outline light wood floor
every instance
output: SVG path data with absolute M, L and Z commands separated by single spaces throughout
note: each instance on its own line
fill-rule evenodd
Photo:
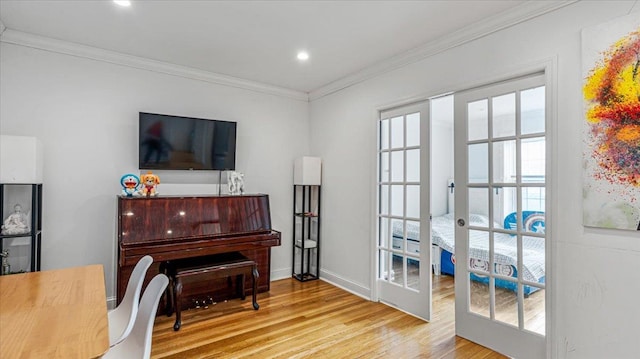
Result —
M 258 300 L 261 307 L 258 311 L 252 310 L 250 296 L 244 302 L 237 299 L 211 306 L 207 309 L 192 309 L 183 312 L 182 329 L 175 333 L 172 328 L 175 317 L 160 316 L 156 319 L 153 335 L 152 358 L 380 358 L 506 358 L 497 353 L 454 335 L 454 284 L 452 276 L 434 276 L 433 313 L 432 322 L 428 323 L 382 304 L 368 301 L 320 280 L 301 283 L 293 279 L 286 279 L 272 282 L 270 293 L 259 293 Z

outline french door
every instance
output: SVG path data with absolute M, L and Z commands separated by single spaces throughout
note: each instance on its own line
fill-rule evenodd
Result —
M 518 358 L 544 358 L 546 354 L 545 329 L 546 324 L 545 255 L 546 226 L 545 216 L 548 212 L 546 193 L 548 177 L 548 143 L 546 135 L 548 112 L 546 107 L 547 97 L 544 74 L 521 78 L 455 94 L 455 175 L 456 187 L 455 210 L 455 260 L 456 334 L 507 355 Z
M 380 113 L 378 130 L 377 231 L 376 261 L 377 267 L 377 290 L 378 300 L 426 320 L 430 320 L 431 306 L 431 275 L 429 205 L 429 183 L 429 109 L 428 102 L 422 103 Z

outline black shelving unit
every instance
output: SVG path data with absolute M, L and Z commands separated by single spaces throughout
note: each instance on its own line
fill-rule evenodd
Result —
M 292 276 L 300 281 L 314 280 L 319 278 L 320 262 L 320 209 L 321 187 L 318 185 L 294 185 L 293 206 L 293 255 Z
M 9 274 L 31 271 L 40 271 L 41 267 L 41 250 L 42 228 L 42 184 L 2 183 L 0 186 L 0 219 L 3 225 L 5 220 L 13 211 L 15 204 L 19 204 L 22 206 L 30 205 L 29 212 L 31 217 L 27 219 L 30 225 L 30 231 L 26 233 L 14 234 L 3 234 L 0 231 L 0 252 L 6 249 L 9 250 L 9 264 L 16 257 L 15 252 L 11 251 L 12 247 L 22 247 L 22 245 L 11 245 L 17 238 L 27 238 L 30 246 L 29 252 L 30 262 L 28 266 L 15 265 L 11 266 Z M 0 275 L 3 271 L 0 267 Z

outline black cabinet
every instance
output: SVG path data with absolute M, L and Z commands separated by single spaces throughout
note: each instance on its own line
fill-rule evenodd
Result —
M 320 200 L 321 189 L 319 185 L 294 185 L 293 215 L 293 261 L 292 276 L 301 281 L 313 280 L 319 278 L 320 261 Z
M 39 271 L 41 263 L 42 207 L 42 184 L 6 184 L 0 184 L 0 217 L 2 221 L 2 227 L 0 231 L 0 252 L 2 256 L 2 266 L 0 270 L 0 274 L 6 274 Z

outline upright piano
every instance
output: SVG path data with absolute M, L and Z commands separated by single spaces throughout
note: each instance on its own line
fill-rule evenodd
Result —
M 165 261 L 202 256 L 219 253 L 238 251 L 257 262 L 259 271 L 258 292 L 268 291 L 270 283 L 270 269 L 271 247 L 281 245 L 281 234 L 271 228 L 269 201 L 268 195 L 258 194 L 254 195 L 127 197 L 118 196 L 118 260 L 117 283 L 117 304 L 123 298 L 130 275 L 138 260 L 145 255 L 152 255 L 154 262 L 147 272 L 145 286 L 159 271 L 159 264 Z M 211 290 L 211 283 L 196 283 L 183 291 L 183 303 L 194 300 L 200 293 Z

